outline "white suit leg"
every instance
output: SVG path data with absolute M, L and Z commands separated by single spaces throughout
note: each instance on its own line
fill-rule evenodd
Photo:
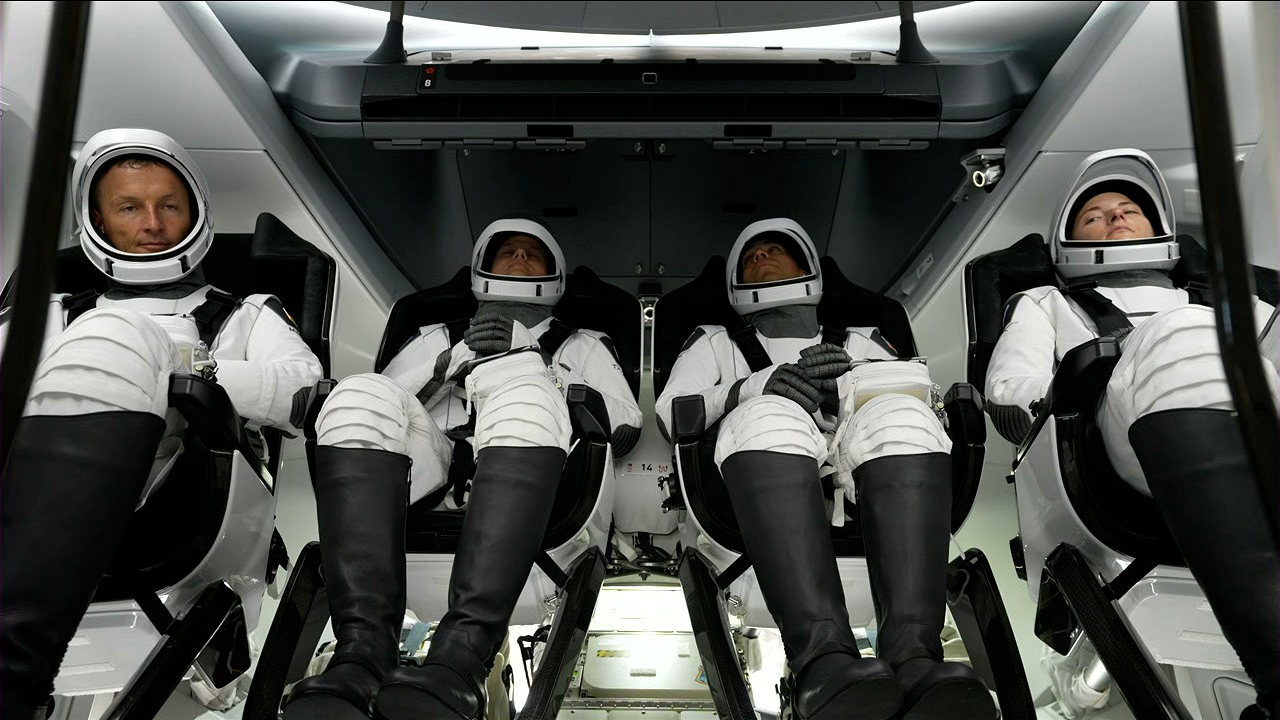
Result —
M 1140 417 L 1160 411 L 1183 408 L 1232 409 L 1233 405 L 1222 362 L 1213 308 L 1197 305 L 1186 305 L 1159 312 L 1137 327 L 1121 341 L 1122 352 L 1100 404 L 1098 419 L 1110 460 L 1119 475 L 1136 488 L 1149 495 L 1146 479 L 1128 437 L 1129 426 Z M 1271 360 L 1264 357 L 1263 364 L 1274 396 L 1277 386 L 1276 369 Z
M 883 456 L 937 453 L 950 453 L 951 442 L 937 415 L 916 396 L 897 394 L 883 394 L 870 399 L 849 418 L 849 427 L 837 436 L 837 451 L 849 469 L 853 470 L 863 463 Z
M 146 498 L 164 478 L 170 465 L 181 449 L 181 435 L 186 425 L 179 413 L 169 408 L 168 387 L 171 375 L 181 363 L 178 348 L 165 330 L 149 316 L 119 308 L 106 308 L 88 311 L 53 340 L 34 377 L 24 415 L 80 415 L 105 412 L 147 412 L 166 419 L 166 429 L 157 451 L 142 499 Z
M 737 452 L 758 450 L 813 457 L 820 464 L 827 458 L 827 441 L 817 427 L 812 417 L 806 413 L 794 402 L 775 395 L 763 395 L 745 400 L 723 418 L 718 434 L 714 460 L 718 468 L 730 456 Z
M 473 445 L 476 453 L 487 447 L 557 447 L 568 453 L 571 428 L 567 407 L 563 394 L 550 379 L 540 355 L 528 352 L 522 352 L 488 361 L 476 366 L 465 380 L 468 396 L 476 404 L 476 426 Z
M 317 443 L 334 447 L 383 450 L 408 456 L 412 462 L 410 474 L 410 504 L 443 486 L 447 479 L 452 452 L 452 443 L 431 419 L 417 398 L 391 379 L 380 374 L 368 373 L 349 376 L 341 381 L 328 397 L 317 419 Z
M 168 381 L 175 367 L 180 361 L 177 348 L 165 331 L 147 316 L 124 309 L 111 308 L 88 311 L 55 339 L 35 375 L 24 415 L 73 415 L 119 411 L 148 412 L 164 418 L 168 410 Z

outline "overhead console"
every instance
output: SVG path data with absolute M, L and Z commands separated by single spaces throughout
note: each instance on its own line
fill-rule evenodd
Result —
M 359 132 L 352 123 L 350 100 L 328 113 L 324 103 L 307 97 L 307 72 L 280 97 L 303 129 L 315 137 L 365 137 L 384 149 L 442 149 L 468 146 L 523 149 L 578 148 L 590 139 L 666 138 L 708 139 L 725 148 L 921 149 L 938 138 L 987 138 L 1007 128 L 1034 93 L 1041 75 L 1024 56 L 1014 53 L 966 57 L 929 65 L 898 64 L 892 55 L 868 52 L 755 50 L 694 51 L 637 49 L 626 52 L 527 48 L 522 51 L 481 51 L 421 53 L 402 64 L 323 69 L 325 97 L 338 97 L 333 81 L 340 78 L 349 85 L 359 79 Z

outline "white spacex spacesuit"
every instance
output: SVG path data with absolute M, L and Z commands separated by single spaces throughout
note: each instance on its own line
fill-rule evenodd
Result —
M 207 185 L 187 152 L 167 135 L 143 129 L 114 129 L 95 134 L 83 148 L 73 169 L 73 209 L 80 245 L 92 263 L 112 281 L 104 295 L 55 296 L 50 303 L 45 345 L 6 465 L 2 492 L 3 578 L 0 582 L 0 652 L 5 658 L 0 674 L 6 716 L 26 717 L 49 696 L 64 652 L 137 507 L 164 478 L 180 453 L 184 420 L 168 403 L 169 378 L 176 371 L 196 371 L 217 379 L 251 429 L 268 425 L 295 433 L 302 423 L 310 391 L 321 376 L 321 364 L 292 325 L 276 298 L 260 294 L 240 300 L 206 285 L 199 266 L 214 237 Z M 99 181 L 118 166 L 164 179 L 127 186 L 139 194 L 112 208 L 150 219 L 107 236 L 95 192 Z M 122 251 L 133 240 L 158 244 L 168 228 L 182 234 L 175 245 L 153 253 Z M 185 190 L 189 214 L 180 216 L 180 202 L 165 198 Z M 157 186 L 175 189 L 162 196 Z
M 534 447 L 547 446 L 568 450 L 570 431 L 563 393 L 573 383 L 583 383 L 602 393 L 612 427 L 615 455 L 622 455 L 635 445 L 643 418 L 605 334 L 579 328 L 558 347 L 548 362 L 538 353 L 519 352 L 480 363 L 465 341 L 451 343 L 444 323 L 423 327 L 396 355 L 381 373 L 360 374 L 344 379 L 330 395 L 321 411 L 317 428 L 319 444 L 340 447 L 382 449 L 412 458 L 410 504 L 445 485 L 454 443 L 445 433 L 468 424 L 472 404 L 476 411 L 473 446 L 475 453 L 488 446 Z M 472 290 L 483 303 L 502 303 L 496 308 L 516 321 L 512 349 L 534 347 L 551 325 L 551 309 L 563 294 L 566 274 L 562 252 L 549 231 L 534 221 L 512 219 L 495 221 L 483 230 L 474 248 L 472 262 Z M 513 233 L 527 234 L 545 243 L 554 258 L 554 276 L 537 278 L 494 275 L 483 270 L 486 254 L 497 248 L 493 242 Z M 456 508 L 452 495 L 442 502 Z
M 1213 308 L 1193 302 L 1187 290 L 1174 287 L 1167 272 L 1179 261 L 1172 200 L 1162 175 L 1149 156 L 1138 150 L 1117 149 L 1097 153 L 1084 160 L 1055 219 L 1052 231 L 1052 258 L 1059 273 L 1070 283 L 1066 288 L 1039 287 L 1014 296 L 1006 307 L 1006 326 L 993 351 L 987 375 L 986 397 L 992 418 L 1007 436 L 1019 437 L 1031 427 L 1031 405 L 1045 397 L 1058 362 L 1070 349 L 1108 333 L 1120 337 L 1122 353 L 1099 407 L 1098 420 L 1112 465 L 1121 477 L 1149 496 L 1150 492 L 1127 433 L 1133 422 L 1144 415 L 1175 408 L 1231 409 L 1232 403 L 1220 356 Z M 1085 201 L 1108 190 L 1132 195 L 1150 220 L 1157 236 L 1146 240 L 1103 243 L 1073 240 L 1070 231 Z M 1121 312 L 1128 321 L 1105 333 L 1077 296 L 1067 297 L 1083 281 L 1093 280 L 1091 289 Z M 1275 308 L 1255 298 L 1254 311 L 1259 331 L 1267 329 Z M 1262 360 L 1275 390 L 1276 371 L 1273 358 Z
M 875 328 L 821 329 L 816 316 L 823 282 L 816 247 L 801 225 L 780 217 L 750 224 L 738 237 L 728 256 L 726 285 L 732 307 L 751 324 L 737 337 L 723 326 L 699 326 L 688 340 L 656 405 L 661 428 L 668 430 L 675 398 L 701 394 L 708 424 L 718 422 L 715 456 L 765 602 L 779 626 L 793 679 L 796 715 L 807 720 L 876 720 L 905 714 L 909 718 L 994 718 L 995 709 L 981 681 L 965 666 L 943 662 L 941 644 L 951 504 L 950 441 L 938 415 L 941 405 L 924 361 L 902 360 Z M 837 489 L 831 522 L 843 525 L 844 497 L 856 498 L 880 622 L 877 659 L 861 658 L 853 638 L 828 529 L 818 472 L 825 463 Z M 749 283 L 744 280 L 746 259 L 786 254 L 797 269 L 773 263 L 775 276 L 799 273 L 791 278 Z
M 546 228 L 528 220 L 499 220 L 484 228 L 472 253 L 472 290 L 481 304 L 462 341 L 451 344 L 446 325 L 422 327 L 381 373 L 346 377 L 331 393 L 318 417 L 315 486 L 322 552 L 338 649 L 327 671 L 298 683 L 284 709 L 285 720 L 369 718 L 375 697 L 379 718 L 477 718 L 484 708 L 483 684 L 547 528 L 572 433 L 564 390 L 581 382 L 601 392 L 610 419 L 614 455 L 626 453 L 637 441 L 643 419 L 606 336 L 593 331 L 556 329 L 550 313 L 564 292 L 567 272 L 560 248 Z M 467 507 L 450 583 L 449 610 L 437 626 L 423 667 L 398 667 L 399 631 L 405 608 L 405 537 L 407 505 L 428 496 L 437 507 Z M 470 433 L 475 461 L 468 497 L 457 491 L 435 500 L 446 487 L 456 447 Z M 545 276 L 500 275 L 490 271 L 508 241 L 529 270 L 532 252 L 545 264 Z M 538 343 L 557 335 L 565 338 L 555 347 Z
M 1270 718 L 1280 714 L 1280 562 L 1248 460 L 1221 358 L 1213 308 L 1195 303 L 1204 300 L 1172 284 L 1169 273 L 1179 260 L 1172 201 L 1161 173 L 1149 156 L 1137 149 L 1114 149 L 1093 154 L 1082 163 L 1052 225 L 1052 261 L 1067 283 L 1062 287 L 1040 287 L 1015 296 L 1006 308 L 1006 326 L 994 349 L 987 375 L 987 408 L 1003 436 L 1024 437 L 1031 423 L 1030 406 L 1044 398 L 1059 360 L 1073 348 L 1101 336 L 1117 337 L 1121 354 L 1097 409 L 1097 420 L 1115 473 L 1139 490 L 1152 497 L 1187 566 L 1200 585 L 1220 625 L 1258 691 L 1258 704 Z M 1263 365 L 1270 387 L 1251 389 L 1276 396 L 1274 341 L 1267 342 L 1267 328 L 1274 330 L 1273 308 L 1255 298 L 1253 310 L 1263 337 Z M 1104 238 L 1120 238 L 1141 220 L 1118 214 L 1139 212 L 1150 222 L 1153 237 L 1099 241 L 1077 239 L 1077 220 L 1107 223 Z
M 723 326 L 699 326 L 684 347 L 655 406 L 663 432 L 670 427 L 672 401 L 685 395 L 702 394 L 708 425 L 721 419 L 715 453 L 716 464 L 738 451 L 763 450 L 805 455 L 828 465 L 836 475 L 836 484 L 854 501 L 852 473 L 860 464 L 882 456 L 950 452 L 951 443 L 939 419 L 935 387 L 923 362 L 902 361 L 876 328 L 848 328 L 842 345 L 852 360 L 883 361 L 859 364 L 838 378 L 838 414 L 808 415 L 794 402 L 764 392 L 765 383 L 782 364 L 798 362 L 801 350 L 824 342 L 814 311 L 802 318 L 796 311 L 800 307 L 816 308 L 822 294 L 822 279 L 815 248 L 807 234 L 794 220 L 776 219 L 755 222 L 742 231 L 730 252 L 727 279 L 731 303 L 740 314 L 752 316 L 757 338 L 771 361 L 771 366 L 753 373 L 742 350 Z M 782 232 L 795 236 L 812 274 L 786 283 L 769 283 L 770 287 L 755 287 L 740 280 L 739 258 L 750 239 L 767 232 Z M 843 502 L 834 503 L 834 524 L 843 523 Z
M 180 453 L 183 422 L 179 414 L 168 407 L 168 381 L 174 370 L 208 370 L 228 393 L 250 432 L 267 425 L 294 434 L 300 431 L 309 395 L 322 373 L 320 363 L 298 333 L 278 300 L 266 294 L 233 299 L 205 283 L 199 266 L 214 238 L 205 178 L 182 147 L 162 133 L 141 129 L 114 129 L 97 133 L 83 148 L 74 167 L 73 198 L 79 243 L 93 264 L 114 282 L 106 293 L 92 297 L 52 296 L 41 363 L 34 378 L 24 415 L 76 415 L 114 411 L 148 412 L 166 419 L 166 431 L 156 455 L 145 495 L 159 485 Z M 176 246 L 159 254 L 123 253 L 99 233 L 90 220 L 92 183 L 102 169 L 120 156 L 152 156 L 177 171 L 194 198 L 192 229 Z M 211 341 L 206 343 L 196 317 L 212 296 L 221 322 L 203 329 Z M 4 342 L 7 324 L 0 324 L 0 345 Z

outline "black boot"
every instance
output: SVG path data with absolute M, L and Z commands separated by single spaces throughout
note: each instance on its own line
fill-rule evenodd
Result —
M 28 720 L 47 702 L 53 690 L 53 682 L 72 637 L 122 539 L 145 486 L 166 421 L 152 413 L 120 411 L 71 416 L 31 416 L 20 419 L 0 486 L 0 695 L 5 718 Z
M 800 720 L 881 720 L 895 715 L 903 696 L 889 666 L 880 660 L 861 658 L 851 629 L 827 524 L 816 460 L 805 456 L 765 451 L 741 451 L 726 458 L 721 467 L 733 509 L 768 608 L 779 627 L 795 683 L 795 704 Z
M 387 675 L 375 701 L 378 713 L 389 720 L 428 718 L 432 720 L 480 718 L 484 709 L 483 687 L 492 661 L 507 633 L 509 620 L 545 535 L 566 456 L 558 447 L 490 447 L 479 450 L 460 541 L 451 572 L 449 610 L 436 628 L 423 668 L 403 667 Z
M 1236 651 L 1259 694 L 1259 706 L 1277 718 L 1276 698 L 1280 698 L 1280 558 L 1252 475 L 1236 416 L 1227 410 L 1181 409 L 1160 412 L 1142 417 L 1132 424 L 1128 434 L 1154 499 L 1188 567 L 1200 585 L 1226 637 Z M 1276 483 L 1274 473 L 1266 480 Z
M 857 468 L 858 506 L 864 534 L 870 581 L 878 618 L 877 655 L 891 664 L 905 692 L 902 718 L 913 720 L 984 720 L 998 717 L 989 691 L 970 667 L 959 663 L 944 663 L 940 636 L 944 621 L 952 491 L 950 455 L 942 453 L 885 456 L 864 463 Z
M 292 690 L 284 710 L 284 720 L 356 720 L 370 717 L 372 700 L 385 674 L 398 667 L 399 639 L 406 606 L 406 555 L 405 543 L 410 461 L 405 455 L 381 450 L 320 446 L 316 449 L 314 482 L 324 578 L 336 641 L 335 654 L 324 673 L 303 680 Z

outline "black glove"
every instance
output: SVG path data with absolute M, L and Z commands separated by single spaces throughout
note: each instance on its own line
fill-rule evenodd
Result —
M 505 318 L 494 315 L 477 315 L 464 333 L 464 343 L 480 358 L 507 352 L 512 348 L 513 328 L 513 321 L 509 318 Z
M 822 393 L 804 373 L 799 366 L 792 364 L 785 364 L 778 367 L 765 383 L 763 393 L 777 395 L 797 403 L 807 413 L 811 414 L 817 411 L 823 398 Z
M 834 393 L 837 389 L 837 379 L 850 369 L 853 360 L 844 348 L 830 343 L 821 343 L 801 350 L 798 366 L 814 386 L 827 393 Z

